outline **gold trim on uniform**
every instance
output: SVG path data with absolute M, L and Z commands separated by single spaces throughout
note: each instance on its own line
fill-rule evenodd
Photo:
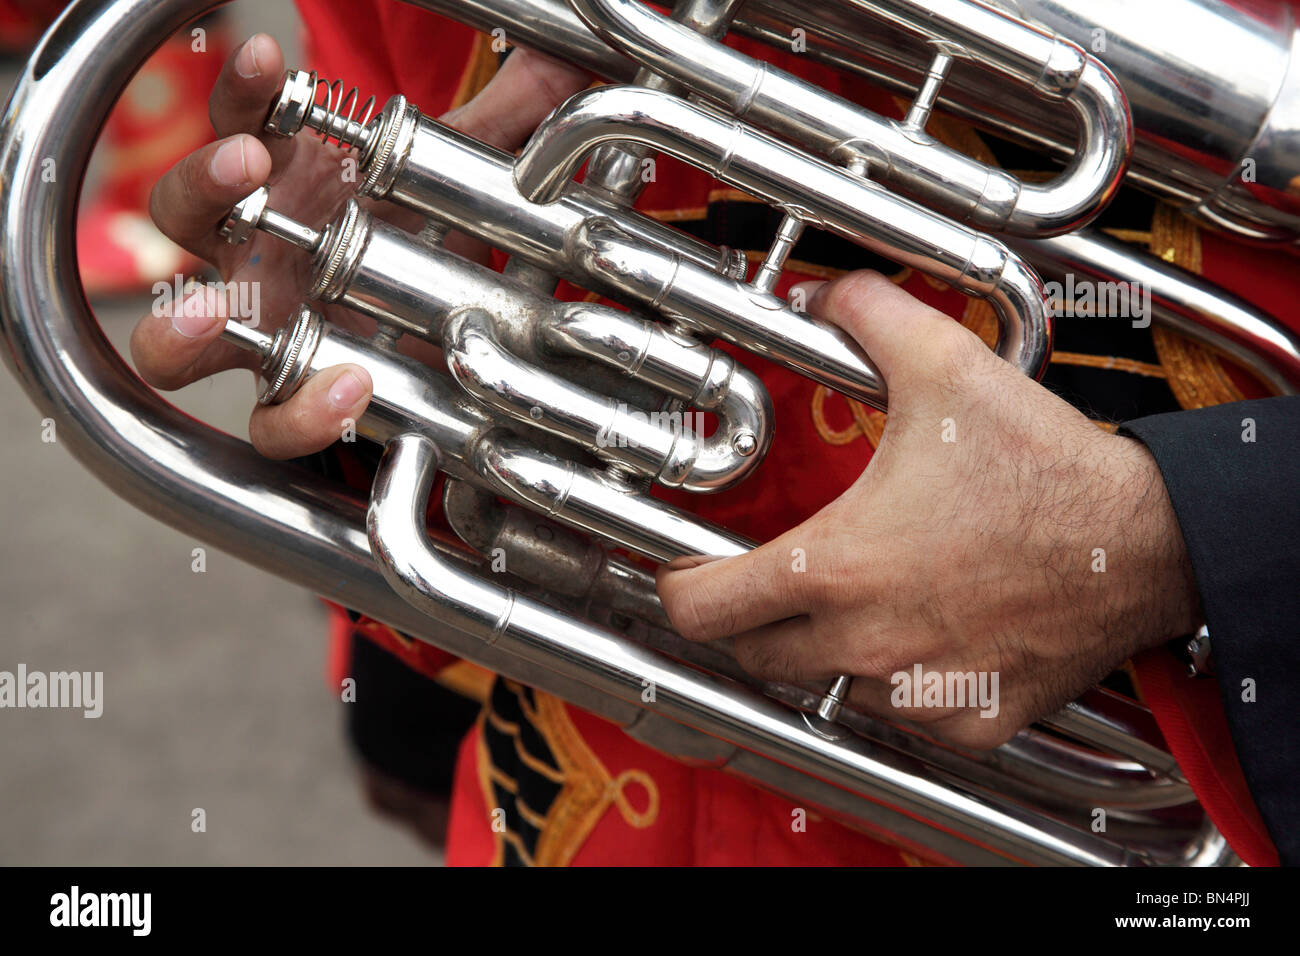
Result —
M 504 687 L 516 695 L 527 721 L 541 734 L 559 767 L 553 767 L 524 749 L 518 725 L 497 716 L 488 702 L 480 716 L 478 751 L 480 783 L 490 818 L 495 805 L 494 782 L 516 796 L 515 804 L 523 818 L 540 831 L 535 854 L 528 854 L 518 835 L 508 831 L 494 831 L 496 842 L 493 865 L 502 864 L 505 843 L 510 843 L 529 866 L 567 866 L 600 820 L 612 805 L 628 825 L 639 830 L 655 824 L 661 807 L 659 789 L 650 773 L 633 767 L 613 777 L 575 728 L 561 699 L 533 689 L 533 704 L 522 686 L 507 680 Z M 498 731 L 513 737 L 515 748 L 525 766 L 561 785 L 561 790 L 544 815 L 520 802 L 517 783 L 492 765 L 484 732 L 484 723 L 489 720 Z M 636 809 L 626 792 L 629 785 L 639 785 L 647 794 L 645 809 Z

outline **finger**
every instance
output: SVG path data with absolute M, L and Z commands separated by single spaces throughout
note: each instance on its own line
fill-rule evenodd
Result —
M 966 749 L 980 751 L 991 750 L 1007 742 L 1028 725 L 1028 720 L 1021 720 L 998 713 L 991 707 L 982 711 L 964 710 L 939 718 L 926 728 L 927 733 L 944 742 Z
M 151 196 L 150 211 L 155 224 L 169 238 L 201 258 L 218 265 L 229 257 L 232 247 L 220 238 L 216 227 L 237 202 L 266 182 L 271 170 L 271 159 L 261 141 L 248 134 L 237 135 L 205 146 L 185 157 L 166 173 L 156 185 Z
M 783 537 L 745 554 L 684 567 L 687 562 L 700 559 L 682 559 L 660 567 L 657 577 L 658 592 L 664 607 L 676 629 L 687 639 L 707 642 L 807 612 L 801 584 L 806 575 L 795 571 Z
M 250 419 L 249 432 L 251 443 L 264 456 L 275 459 L 292 458 L 321 451 L 340 439 L 349 426 L 354 426 L 366 408 L 372 394 L 372 381 L 366 369 L 356 365 L 346 365 L 324 370 L 311 378 L 287 401 L 281 405 L 257 406 Z
M 522 145 L 541 121 L 561 102 L 590 84 L 590 75 L 582 70 L 531 50 L 516 48 L 484 89 L 469 103 L 445 115 L 442 121 L 497 148 L 513 151 Z
M 886 718 L 928 725 L 927 732 L 940 739 L 957 740 L 948 731 L 955 727 L 964 727 L 970 720 L 982 732 L 1005 731 L 1000 720 L 1000 704 L 996 682 L 989 694 L 989 685 L 977 674 L 977 684 L 968 684 L 964 670 L 955 673 L 939 665 L 915 663 L 908 665 L 900 665 L 892 671 L 876 669 L 870 677 L 855 677 L 848 698 L 849 705 L 860 711 L 874 713 Z M 953 684 L 954 677 L 962 680 L 960 685 Z
M 919 301 L 880 273 L 860 269 L 830 282 L 797 285 L 791 291 L 802 288 L 808 313 L 843 329 L 859 343 L 891 385 L 931 368 L 938 350 L 949 348 L 955 336 L 961 336 L 965 330 L 942 313 Z
M 790 683 L 833 677 L 839 670 L 829 661 L 825 637 L 820 637 L 811 618 L 807 614 L 752 629 L 736 636 L 734 646 L 737 662 L 749 673 L 764 680 Z
M 830 680 L 843 673 L 853 677 L 847 702 L 855 710 L 897 720 L 901 719 L 919 723 L 930 723 L 951 717 L 956 711 L 952 708 L 935 708 L 913 705 L 911 697 L 902 699 L 897 688 L 900 682 L 894 674 L 884 679 L 853 673 L 855 656 L 844 640 L 837 640 L 845 631 L 829 633 L 808 615 L 760 627 L 735 637 L 734 648 L 737 662 L 749 673 L 765 681 L 792 683 Z M 911 679 L 909 670 L 901 676 Z
M 910 678 L 911 672 L 899 672 L 903 676 L 891 675 L 886 681 L 855 676 L 849 692 L 848 703 L 851 708 L 860 712 L 874 714 L 890 720 L 902 720 L 917 724 L 935 723 L 950 717 L 954 712 L 953 708 L 914 706 L 911 685 L 903 683 L 903 677 Z
M 150 386 L 165 390 L 177 389 L 219 371 L 240 367 L 256 367 L 255 358 L 249 353 L 219 340 L 228 312 L 215 289 L 205 286 L 197 289 L 184 299 L 152 312 L 137 323 L 130 338 L 130 351 L 138 373 Z
M 270 36 L 260 33 L 252 36 L 227 58 L 209 99 L 209 113 L 213 128 L 219 137 L 228 137 L 240 133 L 261 134 L 270 104 L 274 101 L 284 74 L 284 58 L 278 43 Z

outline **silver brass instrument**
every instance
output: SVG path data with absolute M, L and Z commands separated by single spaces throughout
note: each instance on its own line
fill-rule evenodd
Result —
M 0 157 L 4 187 L 0 301 L 9 364 L 78 458 L 122 496 L 179 529 L 352 607 L 425 641 L 612 720 L 634 738 L 683 760 L 725 769 L 925 857 L 946 862 L 1111 865 L 1223 865 L 1239 862 L 1198 804 L 1144 706 L 1099 688 L 990 753 L 943 748 L 904 725 L 843 707 L 848 677 L 827 687 L 760 684 L 721 648 L 690 645 L 671 630 L 648 574 L 611 547 L 663 561 L 684 554 L 738 555 L 754 544 L 649 495 L 651 483 L 708 494 L 732 487 L 762 463 L 777 422 L 760 379 L 710 342 L 720 338 L 883 410 L 887 385 L 856 343 L 772 294 L 788 254 L 806 227 L 821 228 L 989 301 L 999 320 L 998 354 L 1030 377 L 1044 373 L 1053 327 L 1036 269 L 1141 279 L 1154 289 L 1155 317 L 1242 361 L 1280 392 L 1300 387 L 1300 341 L 1266 315 L 1200 279 L 1083 230 L 1123 181 L 1135 134 L 1122 82 L 1060 23 L 1052 31 L 975 0 L 848 0 L 820 5 L 809 21 L 810 53 L 862 74 L 882 72 L 861 17 L 920 48 L 920 73 L 902 74 L 913 104 L 902 122 L 879 117 L 722 45 L 726 31 L 782 39 L 806 14 L 779 0 L 685 0 L 668 18 L 632 0 L 421 0 L 418 5 L 566 58 L 615 82 L 571 97 L 544 122 L 517 158 L 441 125 L 398 95 L 377 113 L 345 84 L 291 71 L 268 111 L 267 130 L 283 137 L 312 132 L 356 153 L 360 196 L 387 199 L 426 217 L 418 235 L 377 219 L 351 199 L 329 223 L 299 223 L 281 214 L 264 188 L 241 202 L 221 228 L 232 243 L 262 229 L 310 255 L 312 284 L 287 324 L 274 334 L 230 320 L 224 336 L 261 358 L 263 403 L 283 402 L 317 370 L 347 362 L 370 370 L 375 394 L 357 433 L 387 447 L 369 500 L 297 468 L 261 459 L 249 446 L 178 413 L 129 371 L 88 312 L 75 267 L 75 192 L 110 104 L 148 53 L 214 0 L 82 0 L 43 39 L 4 111 Z M 634 211 L 640 160 L 654 150 L 672 155 L 779 208 L 783 222 L 751 279 L 743 252 L 713 247 Z M 956 153 L 924 132 L 931 109 L 970 101 L 954 84 L 971 71 L 1054 118 L 1034 135 L 1069 160 L 1054 180 L 1033 185 Z M 440 241 L 453 228 L 510 254 L 502 274 L 454 255 Z M 338 302 L 377 321 L 379 333 L 365 338 L 324 322 L 309 302 Z M 424 521 L 436 471 L 447 474 L 442 508 L 463 544 L 430 534 Z M 442 346 L 447 369 L 430 369 L 395 348 L 405 334 Z M 622 303 L 631 311 L 552 297 L 560 278 Z M 1241 204 L 1226 188 L 1197 200 L 1206 218 Z M 707 438 L 680 424 L 701 411 L 719 421 Z M 505 552 L 510 576 L 488 573 L 484 554 Z M 1108 808 L 1109 833 L 1091 832 L 1092 808 Z M 1019 4 L 1027 16 L 1071 4 Z M 58 187 L 39 174 L 47 160 L 58 170 Z

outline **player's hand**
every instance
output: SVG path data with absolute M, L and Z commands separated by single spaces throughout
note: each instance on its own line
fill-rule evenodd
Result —
M 856 484 L 811 519 L 746 555 L 719 560 L 680 559 L 660 569 L 658 590 L 672 622 L 689 640 L 709 641 L 733 634 L 739 662 L 756 676 L 773 681 L 823 680 L 838 674 L 855 675 L 850 703 L 883 715 L 925 722 L 934 736 L 968 747 L 992 747 L 1073 698 L 1137 651 L 1195 629 L 1200 609 L 1184 544 L 1156 463 L 1136 440 L 1103 432 L 1076 410 L 993 354 L 970 332 L 874 273 L 858 272 L 818 287 L 809 297 L 809 312 L 846 329 L 876 362 L 889 386 L 889 413 L 879 448 Z M 998 699 L 990 706 L 911 706 L 918 701 L 895 674 L 912 678 L 917 663 L 927 672 L 998 675 Z
M 270 333 L 283 324 L 309 288 L 309 255 L 291 245 L 257 232 L 243 245 L 231 246 L 218 234 L 218 226 L 235 203 L 262 185 L 271 185 L 273 208 L 316 227 L 332 219 L 356 186 L 342 175 L 344 152 L 307 133 L 285 140 L 262 133 L 262 124 L 285 70 L 282 52 L 272 37 L 258 33 L 231 54 L 210 97 L 209 112 L 218 140 L 186 156 L 157 183 L 151 199 L 151 214 L 159 229 L 175 242 L 216 267 L 225 283 L 257 283 L 259 304 L 258 327 Z M 139 374 L 152 386 L 170 391 L 224 369 L 256 366 L 251 355 L 219 339 L 227 310 L 214 292 L 199 286 L 189 299 L 141 319 L 132 333 L 131 350 Z M 588 85 L 587 74 L 542 55 L 517 49 L 480 95 L 442 120 L 494 146 L 513 151 L 560 101 Z M 367 371 L 358 366 L 338 366 L 315 375 L 285 404 L 255 408 L 248 427 L 254 447 L 271 458 L 286 458 L 312 453 L 331 445 L 366 409 L 373 387 Z M 338 306 L 326 306 L 325 317 L 345 327 L 367 330 L 369 320 Z M 419 216 L 382 203 L 384 216 L 405 228 L 419 230 Z M 476 251 L 463 236 L 460 252 Z

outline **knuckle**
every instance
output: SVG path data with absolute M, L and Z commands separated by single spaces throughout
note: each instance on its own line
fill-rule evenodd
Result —
M 853 674 L 888 683 L 894 675 L 905 670 L 909 665 L 902 660 L 902 656 L 887 646 L 886 642 L 872 641 L 856 649 L 852 654 L 849 663 L 849 669 Z
M 845 654 L 845 665 L 854 674 L 890 684 L 895 675 L 902 673 L 910 674 L 914 665 L 921 657 L 913 646 L 902 636 L 892 632 L 886 628 L 859 628 Z
M 250 442 L 256 451 L 264 457 L 271 458 L 276 457 L 273 453 L 274 449 L 268 441 L 267 431 L 264 414 L 265 410 L 259 407 L 255 409 L 250 418 L 248 429 Z
M 937 324 L 928 332 L 923 344 L 933 375 L 949 386 L 959 385 L 984 372 L 996 357 L 976 335 L 956 321 L 946 320 Z
M 942 736 L 952 743 L 971 750 L 991 750 L 1007 742 L 1015 735 L 1017 728 L 1000 717 L 988 719 L 975 715 L 963 715 L 943 730 Z
M 771 551 L 771 559 L 763 565 L 766 572 L 762 580 L 755 579 L 749 582 L 754 591 L 774 589 L 781 604 L 794 606 L 804 610 L 842 595 L 842 586 L 855 563 L 855 555 L 860 549 L 859 544 L 841 533 L 835 521 L 828 519 L 834 503 L 792 531 L 765 546 Z
M 692 641 L 707 641 L 729 633 L 734 621 L 734 613 L 729 606 L 717 604 L 708 581 L 704 580 L 690 580 L 676 587 L 670 586 L 661 590 L 661 600 L 672 623 L 681 636 Z
M 806 573 L 789 575 L 791 596 L 806 605 L 823 606 L 842 604 L 847 596 L 864 597 L 864 589 L 868 587 L 871 575 L 858 564 L 859 546 L 852 543 L 837 542 L 832 540 L 808 557 L 809 569 Z
M 880 273 L 870 270 L 857 270 L 830 282 L 824 289 L 822 295 L 822 312 L 831 317 L 856 314 L 870 310 L 874 301 L 884 295 L 891 294 L 896 288 L 892 282 Z
M 739 639 L 734 646 L 737 662 L 749 673 L 764 680 L 775 681 L 788 681 L 799 680 L 803 676 L 800 672 L 793 649 L 784 641 L 769 639 Z
M 297 401 L 292 400 L 285 406 L 284 427 L 282 435 L 286 442 L 301 446 L 310 443 L 316 444 L 316 438 L 322 430 L 319 404 L 323 404 L 324 395 L 321 402 L 312 401 L 317 396 L 303 395 L 298 397 Z

